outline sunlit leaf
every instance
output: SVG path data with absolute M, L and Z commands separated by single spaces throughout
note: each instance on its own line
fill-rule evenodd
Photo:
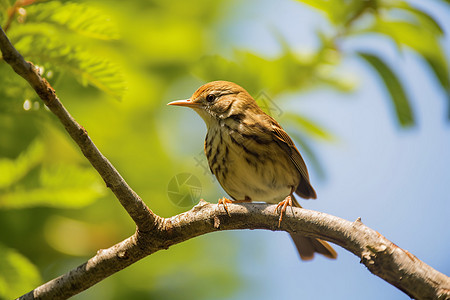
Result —
M 443 33 L 441 26 L 429 15 L 425 12 L 411 6 L 407 3 L 402 1 L 386 2 L 384 5 L 388 10 L 387 14 L 379 16 L 370 28 L 362 31 L 362 33 L 369 31 L 377 32 L 392 38 L 400 50 L 407 47 L 414 51 L 424 59 L 431 68 L 442 87 L 446 93 L 449 104 L 449 118 L 450 116 L 450 87 L 449 66 L 442 46 L 439 40 Z
M 7 10 L 10 5 L 9 1 L 7 0 L 0 0 L 0 24 L 3 28 L 5 24 L 4 23 L 7 17 Z
M 371 0 L 364 1 L 356 0 L 332 0 L 334 1 L 326 0 L 296 0 L 306 4 L 324 13 L 329 21 L 335 25 L 342 25 L 347 26 L 353 21 L 363 14 L 368 9 L 376 10 L 378 4 L 377 1 Z
M 0 299 L 14 299 L 38 286 L 42 281 L 41 277 L 37 268 L 24 256 L 15 250 L 0 244 Z
M 330 141 L 334 140 L 334 136 L 316 122 L 313 121 L 307 117 L 303 115 L 290 113 L 286 113 L 282 116 L 287 120 L 294 124 L 298 129 L 303 131 L 307 134 L 314 138 Z
M 424 30 L 417 24 L 408 23 L 404 21 L 395 21 L 387 20 L 379 18 L 372 28 L 368 30 L 372 30 L 381 33 L 390 37 L 395 41 L 400 48 L 405 45 L 412 48 L 420 53 L 425 53 L 434 54 L 436 49 L 439 45 L 436 36 L 432 33 Z
M 425 59 L 427 63 L 438 79 L 441 85 L 446 93 L 447 107 L 447 119 L 450 120 L 450 76 L 448 72 L 446 72 L 446 68 L 438 62 L 430 58 L 425 58 Z
M 417 18 L 418 20 L 420 25 L 437 34 L 441 35 L 445 34 L 440 24 L 432 17 L 424 11 L 410 6 L 404 8 L 414 14 Z
M 400 15 L 396 14 L 397 18 L 401 18 L 408 22 L 414 22 L 422 27 L 426 30 L 435 34 L 440 35 L 444 33 L 442 28 L 438 22 L 434 18 L 424 11 L 416 8 L 412 6 L 407 2 L 403 1 L 391 1 L 383 3 L 383 7 L 388 9 L 393 12 L 400 11 L 401 13 Z
M 110 95 L 119 99 L 123 96 L 126 85 L 120 68 L 113 63 L 100 51 L 96 45 L 101 45 L 99 41 L 119 39 L 119 33 L 113 21 L 101 11 L 85 4 L 71 3 L 61 3 L 57 1 L 52 1 L 26 7 L 26 17 L 24 23 L 14 24 L 8 32 L 11 41 L 26 59 L 51 71 L 64 72 L 72 75 L 84 86 L 89 84 L 94 86 Z
M 328 14 L 331 10 L 333 6 L 332 1 L 322 0 L 297 0 L 312 7 L 322 11 Z
M 383 81 L 390 95 L 392 102 L 394 108 L 399 122 L 401 126 L 405 127 L 414 125 L 414 115 L 405 91 L 400 81 L 392 70 L 378 57 L 372 54 L 359 52 L 358 55 L 371 65 L 377 72 L 380 77 Z
M 81 84 L 85 85 L 90 84 L 107 93 L 110 95 L 120 99 L 125 91 L 125 84 L 123 76 L 118 67 L 106 59 L 93 56 L 89 53 L 79 49 L 60 43 L 60 41 L 44 36 L 28 36 L 19 40 L 15 45 L 27 59 L 31 60 L 36 64 L 42 65 L 72 74 Z
M 439 41 L 439 36 L 435 34 L 420 24 L 414 24 L 401 21 L 389 21 L 379 19 L 373 29 L 373 30 L 384 34 L 391 37 L 401 49 L 405 45 L 411 48 L 428 61 L 433 61 L 433 70 L 438 78 L 442 81 L 443 74 L 447 74 L 447 79 L 448 77 L 448 65 L 442 48 Z M 448 86 L 448 79 L 447 80 L 447 84 L 442 86 L 445 88 Z
M 25 176 L 28 172 L 42 161 L 44 150 L 42 142 L 39 140 L 35 140 L 25 151 L 21 153 L 17 159 L 0 158 L 0 189 L 10 186 Z
M 5 10 L 5 12 L 7 8 L 11 5 L 9 0 L 0 0 L 0 8 L 1 10 Z
M 32 26 L 40 23 L 44 23 L 56 25 L 58 30 L 64 29 L 89 38 L 105 40 L 118 39 L 119 35 L 115 22 L 112 21 L 111 18 L 102 11 L 84 3 L 79 3 L 69 2 L 63 3 L 56 1 L 49 1 L 51 2 L 42 3 L 26 7 L 27 14 L 25 23 L 31 23 Z
M 206 56 L 198 63 L 195 70 L 196 74 L 206 81 L 225 79 L 239 83 L 243 86 L 253 95 L 255 95 L 263 90 L 269 91 L 272 96 L 289 91 L 297 91 L 301 89 L 311 89 L 319 85 L 323 85 L 345 91 L 348 91 L 351 87 L 346 79 L 343 79 L 333 73 L 332 63 L 338 64 L 339 59 L 333 62 L 318 59 L 316 56 L 304 57 L 304 58 L 296 56 L 289 52 L 283 54 L 275 58 L 268 58 L 246 51 L 236 51 L 232 61 L 219 56 Z
M 98 176 L 95 171 L 89 168 L 84 168 L 73 165 L 52 165 L 42 167 L 38 175 L 39 182 L 38 185 L 17 184 L 13 188 L 3 191 L 0 195 L 0 207 L 7 208 L 19 208 L 41 206 L 47 206 L 65 208 L 79 208 L 90 204 L 104 194 L 104 189 Z
M 102 226 L 60 216 L 52 216 L 47 221 L 44 229 L 45 239 L 50 246 L 59 252 L 75 256 L 87 256 L 96 252 L 99 248 L 114 244 L 117 240 L 117 236 L 106 228 L 106 225 Z M 66 234 L 70 231 L 70 235 Z

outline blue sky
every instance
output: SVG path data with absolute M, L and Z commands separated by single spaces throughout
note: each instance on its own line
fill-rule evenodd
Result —
M 363 223 L 379 232 L 398 245 L 445 274 L 450 275 L 448 220 L 450 213 L 450 125 L 445 119 L 446 97 L 426 67 L 413 53 L 405 52 L 400 55 L 391 43 L 381 38 L 354 40 L 342 46 L 370 50 L 380 55 L 395 67 L 408 92 L 419 123 L 413 129 L 401 130 L 393 117 L 386 90 L 370 68 L 357 59 L 347 59 L 342 67 L 343 71 L 357 76 L 358 88 L 350 95 L 323 90 L 287 96 L 280 104 L 281 108 L 301 112 L 320 122 L 338 137 L 336 142 L 315 142 L 314 147 L 325 167 L 327 179 L 322 181 L 312 171 L 312 181 L 319 195 L 317 201 L 301 201 L 308 208 L 329 213 L 351 221 L 361 216 Z M 339 256 L 337 262 L 320 257 L 309 263 L 300 262 L 287 234 L 261 231 L 243 231 L 236 233 L 242 240 L 239 249 L 242 272 L 248 281 L 237 297 L 241 299 L 410 299 L 406 295 L 367 271 L 356 256 L 336 246 Z M 292 0 L 250 2 L 236 10 L 237 23 L 226 33 L 230 39 L 231 47 L 252 49 L 266 55 L 275 55 L 281 50 L 269 29 L 272 25 L 284 36 L 292 47 L 303 51 L 315 46 L 315 28 L 326 28 L 326 23 L 319 15 Z M 445 22 L 450 16 L 450 9 L 436 1 L 426 1 L 426 10 L 438 19 L 446 32 L 450 31 L 450 24 Z M 445 44 L 448 58 L 450 39 L 446 36 Z M 423 1 L 409 1 L 423 7 Z

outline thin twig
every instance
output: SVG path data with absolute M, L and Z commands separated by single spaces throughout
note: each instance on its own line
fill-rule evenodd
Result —
M 149 231 L 155 226 L 155 222 L 158 217 L 150 210 L 140 198 L 125 181 L 115 168 L 99 150 L 90 138 L 86 130 L 76 122 L 57 97 L 55 92 L 45 78 L 42 78 L 32 63 L 24 60 L 22 56 L 12 45 L 0 26 L 0 47 L 3 55 L 3 59 L 13 68 L 15 72 L 24 78 L 36 92 L 45 104 L 59 119 L 71 137 L 78 145 L 84 155 L 98 172 L 105 182 L 107 186 L 111 189 L 138 227 L 140 231 Z
M 20 8 L 26 6 L 30 5 L 36 2 L 36 0 L 17 0 L 7 11 L 7 15 L 8 17 L 4 26 L 4 32 L 7 32 L 11 25 L 13 20 L 14 20 L 14 17 Z

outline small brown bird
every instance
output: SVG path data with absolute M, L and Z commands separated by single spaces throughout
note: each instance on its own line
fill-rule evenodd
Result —
M 277 210 L 281 205 L 280 223 L 287 206 L 301 207 L 294 197 L 294 192 L 304 199 L 316 198 L 316 194 L 309 181 L 309 177 L 306 165 L 299 152 L 290 137 L 274 119 L 263 112 L 252 97 L 245 89 L 234 83 L 225 81 L 213 81 L 202 86 L 194 93 L 190 99 L 171 102 L 167 105 L 173 105 L 189 107 L 195 110 L 203 119 L 207 126 L 207 132 L 204 149 L 211 170 L 223 188 L 235 201 L 231 201 L 225 198 L 220 201 L 226 209 L 226 203 L 259 201 L 270 203 L 278 203 Z M 303 261 L 313 259 L 315 251 L 327 257 L 335 259 L 337 255 L 333 248 L 325 241 L 296 234 L 290 234 Z

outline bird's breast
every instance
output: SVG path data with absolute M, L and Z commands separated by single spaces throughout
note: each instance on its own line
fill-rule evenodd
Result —
M 261 132 L 253 134 L 248 130 L 244 133 L 238 128 L 233 128 L 224 123 L 223 125 L 208 128 L 208 132 L 205 141 L 205 152 L 211 170 L 225 191 L 236 200 L 242 200 L 250 198 L 253 201 L 273 203 L 277 203 L 290 194 L 292 188 L 297 186 L 300 180 L 300 175 L 290 160 L 288 155 L 275 143 L 271 137 L 265 136 Z

